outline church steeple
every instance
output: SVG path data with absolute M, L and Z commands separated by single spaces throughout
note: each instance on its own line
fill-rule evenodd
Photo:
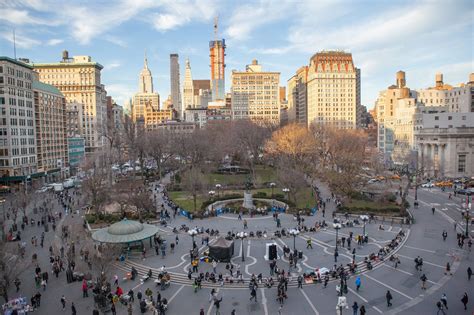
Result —
M 151 72 L 148 67 L 148 62 L 146 53 L 146 49 L 145 51 L 144 60 L 144 67 L 140 73 L 139 84 L 139 93 L 153 93 L 153 80 Z

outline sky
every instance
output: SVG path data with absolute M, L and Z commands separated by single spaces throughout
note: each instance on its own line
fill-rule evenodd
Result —
M 355 66 L 361 69 L 362 104 L 372 109 L 379 92 L 395 82 L 395 71 L 402 70 L 406 72 L 408 86 L 414 89 L 433 86 L 435 74 L 442 71 L 446 83 L 455 85 L 468 81 L 469 73 L 474 72 L 474 6 L 471 1 L 457 0 L 408 1 L 368 0 L 253 0 L 249 1 L 227 0 L 67 0 L 0 0 L 0 55 L 13 57 L 13 30 L 15 30 L 17 57 L 28 58 L 36 63 L 60 61 L 63 50 L 68 50 L 70 55 L 88 55 L 104 66 L 101 79 L 109 94 L 121 105 L 138 90 L 138 74 L 143 67 L 144 51 L 147 50 L 148 62 L 154 78 L 154 86 L 163 101 L 168 97 L 170 89 L 169 74 L 169 53 L 179 53 L 182 85 L 186 57 L 190 60 L 193 79 L 210 79 L 208 41 L 214 39 L 213 27 L 215 15 L 219 20 L 218 38 L 226 39 L 226 91 L 230 91 L 231 70 L 242 70 L 254 59 L 258 59 L 264 70 L 281 72 L 280 86 L 284 86 L 298 68 L 309 63 L 310 57 L 318 51 L 336 49 L 352 53 Z

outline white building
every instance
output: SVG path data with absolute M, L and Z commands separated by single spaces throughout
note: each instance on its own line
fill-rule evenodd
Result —
M 179 62 L 179 58 L 178 54 L 170 54 L 170 76 L 171 90 L 170 88 L 171 94 L 171 99 L 173 106 L 176 110 L 181 109 L 182 105 L 181 104 L 180 79 Z M 178 111 L 178 114 L 181 118 L 182 114 L 182 113 Z
M 25 63 L 6 57 L 0 57 L 0 177 L 23 180 L 28 176 L 32 175 L 37 172 L 37 162 L 35 136 L 35 119 L 32 83 L 34 79 L 33 67 Z
M 279 90 L 280 72 L 268 72 L 262 71 L 262 67 L 258 64 L 257 60 L 253 60 L 251 65 L 247 65 L 246 70 L 242 72 L 236 71 L 232 71 L 231 105 L 232 109 L 232 119 L 249 119 L 256 122 L 266 122 L 280 126 L 280 107 Z
M 194 108 L 194 89 L 192 76 L 190 62 L 188 58 L 186 61 L 185 71 L 185 75 L 183 85 L 183 96 L 181 113 L 185 113 L 183 112 L 187 108 Z M 184 117 L 180 114 L 180 118 L 184 119 Z

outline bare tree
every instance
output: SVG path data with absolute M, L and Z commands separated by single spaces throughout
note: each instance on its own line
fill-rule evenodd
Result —
M 0 294 L 4 299 L 6 304 L 9 299 L 8 291 L 12 284 L 15 279 L 23 272 L 29 268 L 31 264 L 31 260 L 22 257 L 14 243 L 8 243 L 2 239 L 0 242 Z
M 174 156 L 173 143 L 173 134 L 166 130 L 158 130 L 147 134 L 148 142 L 148 151 L 149 156 L 153 158 L 156 164 L 159 177 L 161 178 L 163 174 L 163 169 L 167 164 Z
M 91 201 L 92 206 L 97 213 L 101 212 L 103 206 L 107 199 L 107 194 L 105 194 L 105 182 L 107 179 L 107 171 L 100 167 L 100 162 L 92 157 L 82 166 L 86 173 L 86 177 L 82 183 L 82 187 L 83 191 L 87 194 Z
M 293 201 L 297 206 L 297 195 L 298 191 L 308 186 L 307 185 L 304 175 L 301 171 L 296 168 L 292 167 L 288 159 L 282 157 L 278 162 L 277 166 L 277 170 L 278 180 L 282 187 L 289 189 L 288 193 L 290 201 Z
M 193 167 L 188 170 L 184 173 L 184 177 L 182 181 L 183 189 L 187 191 L 193 196 L 194 212 L 196 212 L 197 208 L 197 196 L 201 193 L 205 186 L 205 177 L 203 176 L 201 168 L 197 167 Z

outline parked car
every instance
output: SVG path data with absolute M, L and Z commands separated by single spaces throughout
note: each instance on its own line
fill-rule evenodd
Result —
M 434 184 L 432 182 L 428 182 L 423 184 L 420 186 L 423 188 L 430 188 L 434 187 Z

